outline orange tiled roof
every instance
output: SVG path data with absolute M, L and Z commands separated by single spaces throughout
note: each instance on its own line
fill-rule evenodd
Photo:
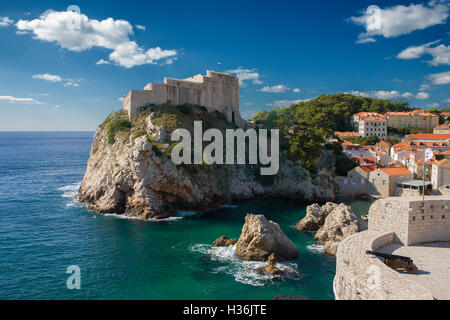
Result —
M 450 134 L 429 134 L 425 133 L 427 134 L 413 134 L 409 135 L 404 139 L 413 140 L 449 140 L 450 138 Z
M 358 167 L 365 171 L 369 173 L 377 169 L 383 167 L 379 165 L 374 164 L 376 165 L 372 165 L 360 166 Z
M 398 167 L 394 168 L 381 168 L 381 170 L 382 170 L 389 175 L 402 175 L 411 174 L 411 172 L 407 169 L 404 167 Z
M 355 145 L 355 144 L 346 140 L 345 139 L 343 143 L 341 143 L 342 146 L 346 145 L 344 146 L 351 146 Z
M 388 165 L 393 165 L 401 167 L 404 167 L 403 163 L 402 163 L 397 160 L 394 161 L 390 162 L 389 161 Z
M 442 159 L 444 160 L 441 160 L 435 163 L 436 166 L 441 167 L 450 168 L 450 160 L 446 159 Z
M 339 137 L 359 137 L 359 133 L 357 132 L 335 132 L 335 135 Z
M 373 112 L 359 112 L 359 113 L 352 115 L 355 117 L 382 117 L 384 118 L 385 116 L 379 113 Z
M 362 121 L 366 122 L 367 121 L 384 122 L 388 121 L 383 117 L 366 117 L 368 118 L 364 118 Z
M 370 158 L 360 157 L 356 159 L 358 160 L 357 161 L 360 163 L 367 163 L 369 162 L 376 163 L 376 158 Z
M 421 158 L 421 159 L 417 161 L 418 166 L 419 165 L 423 165 L 424 163 L 424 158 Z M 428 161 L 424 164 L 428 165 L 431 165 L 435 163 L 435 161 L 431 160 L 432 161 Z
M 377 146 L 389 146 L 391 145 L 387 142 L 383 140 L 383 141 L 378 142 L 376 145 Z
M 450 116 L 450 112 L 442 112 L 441 115 L 446 116 Z
M 447 123 L 440 125 L 435 128 L 436 129 L 450 129 L 450 123 Z
M 389 116 L 396 116 L 394 115 L 401 116 L 408 116 L 417 115 L 415 114 L 422 116 L 437 116 L 437 115 L 427 112 L 423 110 L 418 109 L 410 112 L 388 112 L 384 115 Z

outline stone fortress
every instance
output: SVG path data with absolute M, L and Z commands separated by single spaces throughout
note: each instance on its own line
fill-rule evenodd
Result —
M 164 83 L 150 83 L 142 90 L 131 90 L 124 98 L 124 108 L 128 113 L 131 122 L 138 112 L 139 108 L 153 104 L 157 105 L 167 103 L 175 106 L 185 104 L 203 106 L 210 112 L 218 111 L 224 114 L 229 122 L 235 123 L 238 127 L 245 128 L 248 123 L 241 118 L 239 111 L 239 79 L 229 74 L 208 70 L 206 75 L 199 74 L 183 80 L 179 79 L 164 78 Z
M 441 299 L 450 300 L 450 196 L 427 196 L 423 202 L 422 197 L 415 197 L 394 197 L 377 200 L 370 208 L 368 230 L 358 233 L 343 240 L 339 245 L 336 257 L 336 273 L 333 287 L 336 300 L 368 300 Z M 400 273 L 390 268 L 379 258 L 366 254 L 366 250 L 411 257 L 418 269 L 416 274 L 410 274 Z

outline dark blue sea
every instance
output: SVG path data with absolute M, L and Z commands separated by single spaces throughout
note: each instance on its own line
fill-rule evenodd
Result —
M 316 299 L 333 299 L 332 283 L 335 271 L 335 258 L 324 254 L 320 246 L 314 243 L 312 234 L 302 233 L 290 228 L 305 216 L 305 205 L 291 201 L 258 199 L 238 203 L 214 212 L 160 222 L 148 222 L 121 218 L 115 215 L 100 215 L 90 212 L 74 200 L 84 174 L 94 132 L 0 132 L 0 299 L 271 299 L 278 294 L 301 295 Z M 299 258 L 280 265 L 290 273 L 289 278 L 274 278 L 254 272 L 260 263 L 239 261 L 231 248 L 211 248 L 210 244 L 220 236 L 239 237 L 246 213 L 264 214 L 267 218 L 276 221 L 300 250 Z M 68 266 L 77 265 L 81 271 L 81 290 L 69 290 L 66 284 Z M 370 201 L 350 201 L 349 203 L 359 215 L 368 211 Z

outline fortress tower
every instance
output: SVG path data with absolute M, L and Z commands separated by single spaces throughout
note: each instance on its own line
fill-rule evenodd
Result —
M 246 121 L 241 118 L 239 111 L 239 79 L 229 74 L 208 70 L 206 75 L 200 74 L 194 76 L 183 80 L 168 78 L 164 78 L 164 83 L 150 83 L 142 90 L 131 90 L 124 98 L 124 109 L 128 111 L 130 121 L 135 117 L 141 107 L 151 104 L 159 104 L 168 103 L 172 105 L 178 105 L 187 104 L 203 106 L 210 112 L 217 111 L 221 112 L 226 116 L 227 120 L 242 128 L 246 127 Z

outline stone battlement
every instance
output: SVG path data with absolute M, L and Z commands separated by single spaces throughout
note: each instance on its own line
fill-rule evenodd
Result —
M 439 265 L 439 261 L 450 258 L 446 248 L 450 239 L 450 196 L 428 196 L 423 203 L 422 197 L 396 197 L 381 199 L 373 203 L 369 212 L 369 230 L 358 233 L 343 240 L 339 245 L 336 257 L 336 274 L 333 287 L 336 299 L 384 299 L 390 300 L 403 299 L 433 299 L 439 290 L 440 282 L 445 281 L 448 265 L 444 263 Z M 395 271 L 384 264 L 379 258 L 366 254 L 366 250 L 380 251 L 391 246 L 403 248 L 416 259 L 427 252 L 428 256 L 418 266 L 420 272 L 431 270 L 428 282 L 419 283 L 415 275 L 409 277 Z M 427 249 L 427 246 L 438 246 L 434 249 Z M 439 266 L 434 268 L 433 263 Z M 430 243 L 426 245 L 419 244 Z
M 414 197 L 396 197 L 381 199 L 374 202 L 369 211 L 369 230 L 381 232 L 394 232 L 396 242 L 405 246 L 430 242 L 446 241 L 450 241 L 450 196 L 429 196 L 425 197 L 425 204 L 422 200 L 422 196 Z
M 131 122 L 138 112 L 139 108 L 152 104 L 156 105 L 161 104 L 168 103 L 172 105 L 181 105 L 186 104 L 203 106 L 210 112 L 218 111 L 224 114 L 228 121 L 232 122 L 242 128 L 246 126 L 246 121 L 241 118 L 239 111 L 239 79 L 229 74 L 208 70 L 206 75 L 200 74 L 184 79 L 165 78 L 163 83 L 151 83 L 145 86 L 144 90 L 131 90 L 124 98 L 124 108 L 128 113 Z

